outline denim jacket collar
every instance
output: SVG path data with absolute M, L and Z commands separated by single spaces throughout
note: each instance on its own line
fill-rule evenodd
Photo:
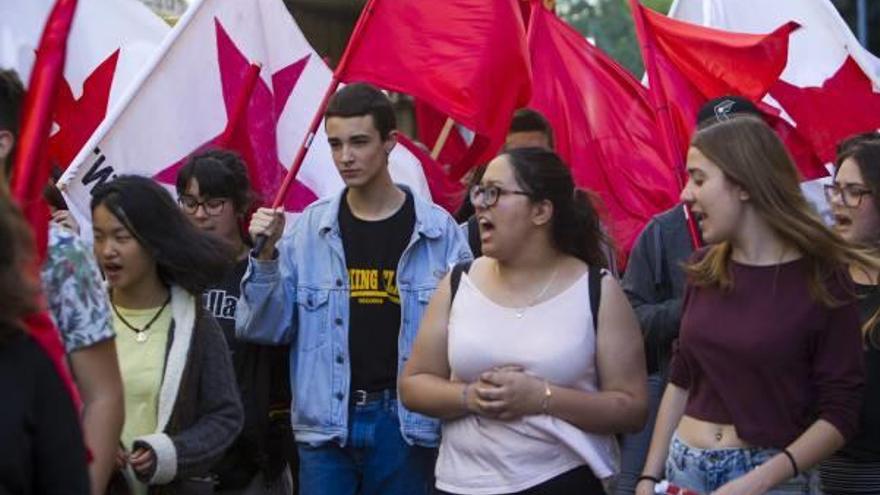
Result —
M 394 184 L 409 195 L 414 196 L 415 222 L 414 231 L 421 236 L 433 239 L 438 238 L 443 234 L 445 223 L 443 218 L 431 214 L 432 205 L 414 194 L 408 186 L 401 184 Z M 339 236 L 339 209 L 342 201 L 348 191 L 347 187 L 328 199 L 329 204 L 318 222 L 318 232 L 321 236 L 332 231 L 335 235 Z

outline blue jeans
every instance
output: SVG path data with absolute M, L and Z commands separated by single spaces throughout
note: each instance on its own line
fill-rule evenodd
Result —
M 615 482 L 615 495 L 632 495 L 635 491 L 637 479 L 642 473 L 653 432 L 657 414 L 666 383 L 663 375 L 658 372 L 648 376 L 648 416 L 644 427 L 639 433 L 623 435 L 620 442 L 621 452 L 621 462 L 620 473 Z
M 301 495 L 415 495 L 429 494 L 433 487 L 433 472 L 438 450 L 409 445 L 403 439 L 397 414 L 397 401 L 391 397 L 363 405 L 350 407 L 348 424 L 349 440 L 345 448 L 333 443 L 315 446 L 299 443 L 300 472 L 299 477 Z
M 696 491 L 702 494 L 712 493 L 728 482 L 744 475 L 779 453 L 780 449 L 764 448 L 752 448 L 700 449 L 688 446 L 675 434 L 672 440 L 666 466 L 666 475 L 669 482 L 680 487 Z M 794 477 L 765 493 L 769 495 L 798 494 L 807 495 L 811 494 L 811 485 L 812 471 Z

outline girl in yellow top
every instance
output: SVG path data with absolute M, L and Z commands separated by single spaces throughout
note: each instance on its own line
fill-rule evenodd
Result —
M 135 476 L 134 489 L 136 493 L 150 493 L 153 487 L 164 485 L 174 493 L 211 493 L 213 482 L 206 475 L 241 429 L 243 415 L 229 354 L 224 338 L 214 318 L 203 310 L 198 300 L 203 289 L 224 273 L 231 258 L 222 242 L 196 230 L 180 211 L 168 192 L 148 178 L 124 176 L 94 189 L 92 204 L 95 253 L 109 286 L 120 365 L 125 393 L 126 418 L 121 438 L 124 449 L 119 456 L 119 463 Z

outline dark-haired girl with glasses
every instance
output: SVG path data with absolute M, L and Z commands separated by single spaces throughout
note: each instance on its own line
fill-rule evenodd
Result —
M 860 297 L 859 306 L 862 328 L 866 369 L 866 385 L 861 413 L 859 432 L 839 451 L 819 466 L 824 493 L 839 495 L 872 494 L 880 493 L 880 324 L 880 284 L 880 269 L 851 265 L 849 271 L 856 285 L 856 291 Z M 836 161 L 837 168 L 833 184 L 826 186 L 826 193 L 834 216 L 836 232 L 848 241 L 876 253 L 880 247 L 880 203 L 876 194 L 880 191 L 880 133 L 874 132 L 851 139 L 841 145 Z
M 227 346 L 215 319 L 199 305 L 199 295 L 225 271 L 230 259 L 227 247 L 220 241 L 196 230 L 178 208 L 168 192 L 147 177 L 124 176 L 95 188 L 91 204 L 96 257 L 108 283 L 121 373 L 124 387 L 125 416 L 118 463 L 125 468 L 134 493 L 155 493 L 161 489 L 178 494 L 212 493 L 214 482 L 208 471 L 234 440 L 242 426 L 242 410 Z
M 460 265 L 441 282 L 429 304 L 400 385 L 403 402 L 412 410 L 443 419 L 443 431 L 436 471 L 436 487 L 443 493 L 468 494 L 556 493 L 605 494 L 603 482 L 618 470 L 614 433 L 638 431 L 644 425 L 647 397 L 642 340 L 635 316 L 616 280 L 606 274 L 600 243 L 603 237 L 596 212 L 582 191 L 576 190 L 568 167 L 552 152 L 531 147 L 507 151 L 489 164 L 480 184 L 470 190 L 480 229 L 483 255 L 469 267 Z M 593 314 L 590 293 L 597 289 L 598 314 Z
M 245 164 L 238 155 L 228 150 L 211 149 L 194 154 L 180 170 L 176 182 L 179 203 L 184 213 L 197 228 L 221 239 L 236 253 L 236 261 L 220 282 L 207 288 L 203 295 L 204 306 L 219 322 L 232 353 L 232 359 L 240 394 L 245 408 L 245 425 L 241 434 L 211 472 L 217 479 L 217 493 L 240 494 L 291 494 L 293 482 L 288 463 L 295 468 L 297 460 L 290 425 L 289 409 L 290 403 L 287 346 L 270 346 L 240 341 L 235 338 L 235 321 L 241 281 L 247 267 L 250 241 L 244 230 L 244 219 L 251 209 L 254 198 Z

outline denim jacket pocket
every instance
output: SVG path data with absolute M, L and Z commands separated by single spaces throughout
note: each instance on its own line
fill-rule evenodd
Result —
M 329 330 L 330 296 L 330 291 L 326 289 L 306 288 L 297 288 L 297 302 L 299 323 L 298 328 L 298 340 L 297 344 L 302 351 L 308 351 L 319 347 L 326 343 Z

